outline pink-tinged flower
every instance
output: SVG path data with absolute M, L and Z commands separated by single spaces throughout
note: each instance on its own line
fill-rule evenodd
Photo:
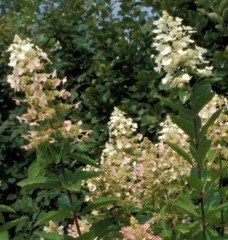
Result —
M 124 237 L 123 240 L 144 240 L 162 240 L 162 238 L 157 236 L 154 236 L 152 231 L 150 227 L 151 227 L 151 223 L 149 221 L 143 224 L 144 225 L 139 224 L 137 220 L 133 217 L 132 216 L 130 221 L 132 226 L 124 227 L 120 230 L 120 233 L 122 233 Z
M 182 219 L 181 221 L 184 225 L 187 221 L 187 219 Z
M 19 100 L 15 100 L 15 104 L 18 106 L 22 105 L 21 104 Z
M 74 238 L 77 238 L 79 236 L 78 233 L 77 228 L 75 224 L 70 224 L 68 227 L 68 236 L 70 236 Z M 81 227 L 79 227 L 82 234 L 88 232 L 90 227 L 90 226 L 87 221 L 83 219 L 84 220 L 79 220 L 79 226 Z
M 49 62 L 50 62 L 49 58 L 48 58 L 46 53 L 41 50 L 43 49 L 41 49 L 37 46 L 35 46 L 38 56 L 48 61 Z
M 25 97 L 23 101 L 29 105 L 26 113 L 16 118 L 21 122 L 23 121 L 29 124 L 30 128 L 36 126 L 36 129 L 39 134 L 34 134 L 30 132 L 23 137 L 29 141 L 28 146 L 24 146 L 25 149 L 30 149 L 36 147 L 45 142 L 52 143 L 56 142 L 55 141 L 53 134 L 60 131 L 65 138 L 74 138 L 78 141 L 81 141 L 84 137 L 88 136 L 89 131 L 87 132 L 80 129 L 79 128 L 81 121 L 73 125 L 69 120 L 64 122 L 59 118 L 55 118 L 56 114 L 60 113 L 62 115 L 67 114 L 67 111 L 75 105 L 66 104 L 59 102 L 58 104 L 58 96 L 66 99 L 71 96 L 71 92 L 64 90 L 60 91 L 55 88 L 61 84 L 63 84 L 68 80 L 65 78 L 59 80 L 56 76 L 56 70 L 52 73 L 45 73 L 43 72 L 46 61 L 50 61 L 45 53 L 38 47 L 31 44 L 29 39 L 23 40 L 18 36 L 16 35 L 14 39 L 14 43 L 10 46 L 8 50 L 10 53 L 10 63 L 9 65 L 13 67 L 13 74 L 8 76 L 7 80 L 12 88 L 16 91 L 21 91 Z M 53 129 L 49 127 L 53 125 Z M 18 101 L 15 103 L 19 105 Z M 78 102 L 75 106 L 78 106 Z
M 20 78 L 16 75 L 9 75 L 7 78 L 7 82 L 10 84 L 11 88 L 15 89 L 15 91 L 19 91 L 20 89 Z
M 133 234 L 131 232 L 131 228 L 129 227 L 124 227 L 120 230 L 120 234 L 121 232 L 124 236 L 124 238 L 122 239 L 127 240 L 135 240 L 135 238 Z
M 54 83 L 55 87 L 59 86 L 61 82 L 61 80 L 57 78 L 53 78 L 55 79 L 52 79 L 53 83 Z
M 67 82 L 67 78 L 66 77 L 62 79 L 62 83 L 65 84 Z
M 43 83 L 41 82 L 46 82 L 48 77 L 48 74 L 42 73 L 35 73 L 34 76 L 34 82 Z
M 71 131 L 70 130 L 72 126 L 72 124 L 71 120 L 67 120 L 65 121 L 64 122 L 64 127 L 67 131 Z
M 60 98 L 61 96 L 64 100 L 70 97 L 71 97 L 71 93 L 68 91 L 64 89 L 60 91 Z
M 36 58 L 32 58 L 34 59 L 30 59 L 27 65 L 27 69 L 28 68 L 30 72 L 32 72 L 37 69 L 41 66 L 40 60 Z

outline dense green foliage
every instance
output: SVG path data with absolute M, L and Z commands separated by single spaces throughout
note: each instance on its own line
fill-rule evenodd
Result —
M 138 123 L 138 132 L 155 142 L 159 141 L 156 134 L 161 127 L 159 123 L 164 119 L 167 113 L 179 113 L 181 118 L 172 120 L 189 135 L 193 143 L 192 151 L 197 151 L 195 134 L 202 134 L 202 144 L 210 144 L 203 138 L 207 131 L 202 133 L 202 129 L 194 129 L 194 133 L 190 133 L 180 122 L 191 119 L 195 112 L 194 94 L 200 98 L 200 94 L 192 93 L 192 100 L 181 108 L 174 109 L 174 105 L 160 98 L 168 98 L 172 101 L 178 98 L 178 93 L 175 89 L 169 93 L 158 87 L 164 72 L 158 73 L 154 71 L 155 63 L 151 55 L 157 54 L 152 46 L 155 35 L 152 31 L 155 27 L 152 22 L 165 10 L 171 15 L 181 17 L 185 25 L 190 26 L 196 30 L 193 36 L 196 44 L 208 50 L 207 58 L 214 67 L 214 75 L 205 82 L 210 85 L 216 93 L 226 95 L 227 91 L 228 63 L 228 5 L 226 0 L 221 1 L 213 0 L 169 0 L 137 1 L 131 0 L 119 1 L 118 15 L 115 10 L 116 6 L 112 1 L 66 0 L 13 0 L 9 1 L 4 0 L 0 2 L 0 49 L 1 53 L 0 66 L 0 179 L 0 222 L 18 221 L 11 224 L 9 234 L 11 240 L 38 239 L 34 232 L 42 229 L 44 224 L 49 220 L 58 220 L 70 218 L 70 211 L 52 212 L 48 217 L 42 213 L 62 209 L 71 205 L 64 191 L 70 189 L 65 186 L 60 190 L 54 187 L 59 184 L 53 181 L 50 189 L 42 189 L 47 183 L 44 178 L 39 182 L 41 189 L 33 189 L 34 186 L 20 187 L 26 186 L 26 182 L 19 182 L 31 174 L 31 165 L 37 158 L 42 163 L 46 161 L 54 161 L 48 152 L 59 154 L 64 146 L 60 144 L 44 152 L 37 150 L 28 152 L 20 148 L 26 142 L 21 136 L 26 130 L 26 124 L 18 124 L 16 117 L 25 111 L 25 105 L 17 106 L 13 100 L 15 94 L 10 88 L 6 80 L 11 70 L 8 66 L 9 54 L 6 50 L 12 42 L 16 33 L 23 39 L 28 37 L 47 53 L 52 63 L 46 67 L 49 72 L 56 69 L 60 77 L 68 76 L 67 90 L 71 91 L 70 103 L 81 101 L 80 107 L 68 117 L 75 122 L 82 119 L 84 128 L 92 131 L 89 137 L 81 144 L 69 146 L 76 155 L 72 155 L 71 162 L 64 161 L 65 170 L 69 175 L 69 179 L 75 177 L 75 172 L 80 175 L 82 171 L 80 167 L 88 163 L 100 162 L 100 158 L 104 145 L 108 138 L 108 129 L 107 124 L 114 107 L 117 106 L 124 111 Z M 111 213 L 110 218 L 106 219 L 106 223 L 100 222 L 92 228 L 91 235 L 81 239 L 91 239 L 99 228 L 106 232 L 109 240 L 119 236 L 119 226 Z M 204 190 L 196 185 L 206 184 L 200 175 L 196 181 L 190 180 L 196 204 L 202 202 L 201 194 L 214 190 L 217 186 L 207 185 Z M 78 203 L 73 210 L 78 211 L 93 208 L 84 203 L 85 188 L 79 190 L 73 190 L 74 201 Z M 113 198 L 94 203 L 98 206 L 117 201 Z M 188 213 L 199 217 L 200 209 L 192 208 Z M 163 230 L 164 239 L 173 239 L 173 232 L 167 231 L 165 235 Z M 47 173 L 60 172 L 60 166 L 49 169 Z M 181 154 L 188 158 L 178 147 L 170 143 L 171 147 Z M 208 239 L 216 239 L 214 233 L 208 230 Z M 188 235 L 188 231 L 180 227 L 179 232 Z M 208 152 L 199 152 L 203 160 Z M 217 207 L 217 195 L 211 195 Z M 211 88 L 201 90 L 210 95 Z M 91 176 L 82 176 L 81 180 L 91 177 L 94 173 L 90 172 Z M 187 198 L 183 202 L 190 202 L 190 196 L 181 196 Z M 194 161 L 202 168 L 196 155 Z M 146 209 L 141 216 L 143 223 L 145 216 Z M 220 188 L 226 184 L 224 178 Z M 224 209 L 218 207 L 215 213 Z M 195 223 L 188 227 L 194 229 Z M 2 238 L 7 239 L 5 232 Z M 181 206 L 182 200 L 180 196 L 179 202 Z M 227 177 L 224 170 L 223 178 Z M 178 99 L 178 104 L 183 104 Z M 214 178 L 217 180 L 219 173 Z M 46 239 L 57 239 L 52 237 Z

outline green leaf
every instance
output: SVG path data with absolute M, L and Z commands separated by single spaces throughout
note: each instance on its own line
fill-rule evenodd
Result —
M 224 9 L 222 14 L 223 22 L 226 23 L 228 22 L 228 7 Z
M 59 188 L 61 185 L 61 180 L 58 178 L 51 178 L 40 176 L 37 177 L 33 179 L 30 179 L 28 178 L 21 181 L 18 184 L 20 187 L 29 189 L 44 188 Z
M 228 197 L 228 186 L 223 186 L 225 187 L 221 187 L 219 190 L 220 194 L 224 197 Z
M 191 95 L 191 99 L 194 100 L 194 99 L 204 95 L 204 94 L 211 93 L 212 91 L 211 85 L 209 84 L 203 84 L 205 85 L 198 86 L 195 88 Z
M 193 98 L 191 102 L 192 104 L 192 108 L 194 111 L 194 112 L 198 114 L 204 107 L 207 103 L 211 101 L 215 94 L 214 92 L 210 92 L 200 96 L 201 97 L 196 97 L 193 101 Z
M 220 115 L 222 113 L 223 109 L 220 109 L 214 113 L 208 120 L 206 124 L 202 127 L 200 134 L 200 142 L 204 136 L 207 132 L 210 126 L 212 126 L 217 119 Z
M 191 165 L 193 165 L 191 157 L 183 150 L 185 149 L 183 149 L 177 145 L 168 141 L 164 142 L 166 143 L 176 152 L 181 156 Z
M 2 212 L 0 212 L 0 223 L 5 223 L 5 221 L 4 216 Z
M 84 208 L 82 209 L 81 213 L 84 214 L 96 208 L 101 207 L 106 205 L 115 203 L 119 201 L 119 198 L 115 197 L 105 197 L 103 198 L 102 198 L 98 200 L 94 201 Z
M 86 164 L 99 168 L 98 164 L 93 160 L 86 156 L 81 154 L 72 153 L 71 152 L 70 157 L 82 163 Z
M 183 104 L 186 103 L 186 102 L 189 98 L 190 97 L 189 93 L 190 92 L 182 89 L 179 89 L 178 94 L 178 96 Z
M 82 168 L 80 168 L 76 170 L 74 174 L 72 179 L 69 179 L 73 182 L 75 182 L 88 179 L 91 178 L 99 176 L 99 175 L 103 173 L 100 171 L 86 171 Z
M 212 21 L 216 23 L 216 22 L 220 22 L 219 17 L 219 15 L 217 13 L 213 12 L 209 13 L 208 14 L 208 15 Z
M 81 186 L 82 182 L 80 181 L 77 182 L 72 184 L 73 183 L 67 183 L 63 182 L 62 185 L 63 188 L 69 190 L 71 192 L 80 192 L 81 188 Z
M 177 224 L 175 227 L 175 229 L 179 232 L 184 234 L 189 232 L 190 231 L 189 226 L 188 224 L 182 224 L 184 223 L 180 224 Z
M 182 195 L 174 202 L 170 201 L 170 205 L 171 204 L 176 207 L 182 210 L 186 213 L 190 215 L 190 216 L 197 217 L 199 216 L 197 212 L 195 211 L 195 207 L 191 200 L 190 196 L 186 193 Z
M 7 212 L 16 213 L 14 209 L 8 206 L 0 204 L 0 212 Z
M 194 159 L 196 159 L 196 150 L 197 152 L 195 144 L 191 143 L 190 142 L 189 149 L 191 154 Z
M 62 220 L 66 218 L 71 218 L 72 213 L 70 212 L 72 211 L 66 210 L 61 210 L 57 211 L 51 211 L 47 213 L 42 213 L 39 215 L 37 223 L 34 225 L 37 226 L 44 223 L 49 221 L 51 220 L 53 221 L 58 220 Z
M 75 239 L 80 240 L 94 240 L 97 236 L 98 238 L 99 239 L 114 239 L 122 237 L 122 234 L 119 233 L 119 228 L 113 225 L 113 219 L 111 218 L 107 218 L 99 221 L 99 222 L 94 223 L 88 232 Z M 116 237 L 107 237 L 109 233 L 115 234 L 114 235 Z
M 207 213 L 206 218 L 213 218 L 214 215 L 218 212 L 228 207 L 228 202 L 225 203 L 220 205 L 211 210 Z
M 198 114 L 205 105 L 212 99 L 215 94 L 215 93 L 212 92 L 211 85 L 209 84 L 205 84 L 198 87 L 193 91 L 191 96 L 190 99 L 191 104 L 195 114 Z
M 40 237 L 44 238 L 46 240 L 63 240 L 63 237 L 61 236 L 56 232 L 51 232 L 47 233 L 43 231 L 37 231 L 34 233 Z
M 212 149 L 211 148 L 208 152 L 207 157 L 209 162 L 211 163 L 215 160 L 217 156 L 217 152 Z
M 29 217 L 21 217 L 21 218 L 8 222 L 0 226 L 0 232 L 4 232 L 10 229 L 15 226 L 24 222 L 29 219 L 27 218 Z
M 202 180 L 195 176 L 191 176 L 187 178 L 188 180 L 189 185 L 195 190 L 198 192 L 202 192 L 203 187 L 203 183 Z
M 168 98 L 158 97 L 159 99 L 160 100 L 165 103 L 169 106 L 176 110 L 180 112 L 184 112 L 185 110 L 185 109 L 179 101 L 179 103 L 174 101 L 170 101 Z
M 41 175 L 41 172 L 42 174 L 45 168 L 45 165 L 42 163 L 36 160 L 30 165 L 30 166 L 28 170 L 28 178 L 35 178 Z
M 190 138 L 190 139 L 194 139 L 195 134 L 194 133 L 194 129 L 193 122 L 190 121 L 177 116 L 172 116 L 171 118 L 173 122 L 187 134 Z
M 228 8 L 228 4 L 227 0 L 222 0 L 219 5 L 219 12 L 222 13 L 224 9 L 226 9 L 227 6 Z
M 3 240 L 9 240 L 9 236 L 8 231 L 2 231 L 4 232 L 0 232 L 0 239 Z
M 211 141 L 206 139 L 204 141 L 200 143 L 196 152 L 196 159 L 198 163 L 202 164 L 204 161 L 207 154 L 210 149 L 211 145 Z

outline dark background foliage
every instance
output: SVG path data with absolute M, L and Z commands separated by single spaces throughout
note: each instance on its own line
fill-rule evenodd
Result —
M 151 139 L 156 141 L 155 134 L 158 130 L 159 123 L 166 113 L 166 109 L 158 99 L 158 94 L 167 94 L 159 91 L 158 85 L 162 75 L 154 72 L 154 61 L 151 55 L 155 53 L 151 46 L 154 36 L 152 32 L 153 27 L 152 23 L 163 10 L 167 10 L 171 15 L 183 18 L 184 24 L 192 26 L 196 30 L 194 38 L 198 45 L 208 49 L 208 58 L 215 69 L 215 77 L 211 79 L 213 88 L 219 93 L 227 94 L 228 45 L 228 1 L 206 0 L 193 1 L 189 0 L 163 0 L 143 1 L 126 0 L 115 3 L 109 0 L 98 0 L 94 1 L 86 0 L 0 0 L 0 110 L 0 204 L 12 205 L 19 215 L 28 215 L 31 220 L 29 224 L 18 226 L 12 234 L 11 239 L 32 239 L 33 223 L 36 219 L 40 209 L 44 208 L 48 209 L 55 201 L 58 193 L 54 191 L 28 191 L 22 190 L 15 184 L 26 176 L 28 167 L 34 159 L 34 152 L 26 152 L 20 148 L 24 143 L 22 136 L 27 127 L 19 124 L 16 117 L 24 111 L 23 106 L 17 106 L 13 100 L 14 94 L 6 81 L 8 75 L 12 71 L 7 65 L 9 61 L 9 55 L 6 51 L 13 40 L 14 35 L 18 34 L 22 39 L 28 37 L 48 54 L 53 64 L 46 67 L 49 72 L 56 69 L 60 77 L 68 76 L 67 89 L 72 92 L 71 102 L 82 102 L 77 112 L 71 114 L 71 118 L 75 121 L 82 119 L 86 127 L 93 130 L 92 134 L 85 144 L 75 147 L 79 153 L 84 153 L 98 161 L 105 142 L 107 138 L 107 123 L 114 106 L 119 106 L 139 124 L 139 131 Z M 15 214 L 5 215 L 6 220 L 15 219 Z

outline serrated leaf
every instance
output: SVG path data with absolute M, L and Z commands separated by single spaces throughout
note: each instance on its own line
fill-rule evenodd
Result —
M 228 202 L 225 203 L 220 205 L 211 210 L 207 213 L 206 218 L 210 218 L 214 216 L 213 215 L 222 210 L 228 207 Z
M 72 153 L 71 152 L 70 157 L 82 163 L 93 166 L 99 168 L 99 166 L 95 161 L 90 158 L 86 156 L 81 154 Z
M 8 222 L 0 226 L 0 232 L 3 232 L 8 230 L 15 226 L 24 222 L 29 219 L 27 218 L 29 217 L 21 217 L 21 218 Z
M 189 215 L 194 217 L 198 217 L 198 213 L 195 211 L 195 207 L 191 200 L 189 195 L 187 193 L 185 194 L 184 194 L 180 197 L 174 202 L 170 201 L 170 205 L 171 204 L 176 207 L 182 210 Z
M 196 152 L 196 159 L 198 163 L 202 164 L 204 161 L 207 154 L 210 149 L 211 145 L 211 141 L 209 140 L 204 140 L 204 141 L 200 143 Z
M 0 204 L 0 212 L 7 212 L 16 213 L 14 209 L 6 205 L 4 205 Z
M 179 232 L 184 234 L 189 232 L 189 230 L 190 232 L 189 225 L 185 224 L 177 224 L 175 227 L 175 229 Z
M 200 141 L 207 132 L 210 126 L 211 127 L 213 125 L 220 115 L 222 113 L 223 109 L 220 109 L 218 110 L 213 114 L 212 115 L 208 120 L 207 122 L 202 128 L 200 132 L 200 136 L 199 139 L 200 137 Z
M 195 134 L 194 133 L 194 127 L 192 122 L 190 121 L 177 116 L 172 116 L 171 118 L 174 123 L 180 128 L 192 139 L 194 139 Z
M 28 178 L 21 181 L 16 185 L 20 185 L 18 186 L 22 187 L 29 189 L 44 188 L 57 188 L 61 187 L 61 182 L 59 178 L 51 178 L 40 176 L 37 177 L 33 179 L 30 179 Z
M 183 150 L 185 149 L 183 149 L 177 145 L 168 141 L 164 142 L 166 143 L 176 152 L 182 157 L 191 165 L 193 165 L 191 157 Z
M 41 175 L 41 172 L 42 174 L 45 168 L 45 165 L 40 162 L 39 163 L 36 159 L 30 166 L 28 170 L 28 178 L 35 178 Z
M 84 214 L 90 211 L 99 207 L 104 206 L 106 205 L 115 203 L 119 201 L 119 198 L 115 197 L 104 197 L 106 198 L 102 198 L 98 200 L 94 201 L 84 208 L 82 209 L 81 213 Z
M 39 215 L 37 223 L 34 225 L 36 226 L 44 223 L 49 221 L 50 220 L 54 221 L 57 220 L 61 220 L 65 218 L 70 218 L 72 214 L 71 211 L 67 210 L 60 210 L 58 211 L 51 211 L 47 213 L 42 213 Z

